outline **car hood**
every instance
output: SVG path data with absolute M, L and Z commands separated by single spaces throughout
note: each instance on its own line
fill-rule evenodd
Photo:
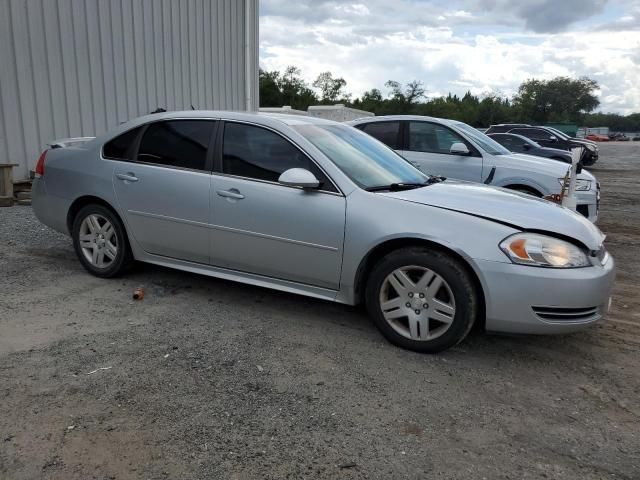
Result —
M 494 162 L 499 169 L 501 162 L 505 162 L 506 165 L 510 167 L 516 166 L 525 171 L 554 176 L 556 178 L 563 178 L 567 172 L 570 165 L 550 158 L 518 153 L 511 153 L 507 155 L 494 156 Z M 594 176 L 584 170 L 577 176 L 578 179 L 595 180 Z M 568 154 L 568 152 L 564 151 L 563 152 Z
M 564 157 L 570 158 L 570 152 L 566 150 L 559 149 L 548 147 L 540 147 L 540 150 L 544 151 L 545 153 L 552 154 Z
M 379 194 L 401 200 L 451 210 L 507 224 L 523 230 L 545 231 L 572 238 L 582 243 L 590 250 L 599 250 L 605 237 L 598 228 L 582 215 L 548 201 L 510 190 L 466 182 L 447 180 L 422 188 L 393 192 L 385 192 Z

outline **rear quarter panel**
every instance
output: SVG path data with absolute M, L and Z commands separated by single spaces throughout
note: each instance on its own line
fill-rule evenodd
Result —
M 93 141 L 85 146 L 76 148 L 64 148 L 52 149 L 48 151 L 45 163 L 45 175 L 34 182 L 34 210 L 39 219 L 56 230 L 69 234 L 67 226 L 67 215 L 70 207 L 76 199 L 88 195 L 100 198 L 117 209 L 112 180 L 113 166 L 112 162 L 100 160 L 100 146 Z

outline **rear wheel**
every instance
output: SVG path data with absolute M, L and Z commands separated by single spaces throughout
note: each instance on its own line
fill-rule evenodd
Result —
M 471 329 L 477 314 L 478 299 L 476 289 L 470 275 L 461 263 L 446 253 L 420 248 L 409 248 L 390 253 L 374 267 L 367 286 L 366 295 L 367 308 L 374 322 L 388 340 L 401 347 L 424 353 L 435 353 L 446 349 L 462 341 Z
M 74 248 L 79 259 L 86 270 L 97 276 L 107 278 L 116 276 L 124 271 L 132 261 L 132 256 L 124 227 L 118 217 L 110 210 L 102 205 L 92 204 L 84 207 L 79 211 L 73 222 L 72 235 Z

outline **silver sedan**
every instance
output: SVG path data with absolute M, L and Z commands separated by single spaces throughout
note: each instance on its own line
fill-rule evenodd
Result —
M 41 222 L 71 236 L 80 262 L 92 274 L 106 278 L 121 274 L 135 260 L 352 305 L 364 303 L 379 330 L 394 344 L 421 352 L 438 352 L 462 341 L 476 321 L 488 331 L 537 334 L 574 332 L 595 323 L 606 313 L 614 275 L 614 262 L 603 247 L 604 235 L 584 217 L 557 205 L 509 190 L 429 177 L 380 142 L 350 126 L 308 117 L 221 112 L 193 111 L 150 115 L 136 119 L 101 137 L 58 142 L 43 153 L 37 164 L 33 192 L 33 207 Z

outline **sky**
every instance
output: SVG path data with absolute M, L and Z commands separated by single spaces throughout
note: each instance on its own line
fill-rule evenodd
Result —
M 422 81 L 429 98 L 450 93 L 461 95 L 467 91 L 479 95 L 495 93 L 511 97 L 523 81 L 530 78 L 549 79 L 557 76 L 590 77 L 600 84 L 598 111 L 626 114 L 640 111 L 640 0 L 368 0 L 364 1 L 292 0 L 260 0 L 260 67 L 267 70 L 282 70 L 290 64 L 299 67 L 309 84 L 322 72 L 327 71 L 347 81 L 347 90 L 357 96 L 372 88 L 378 88 L 386 95 L 385 81 L 392 79 L 404 83 L 414 80 Z

